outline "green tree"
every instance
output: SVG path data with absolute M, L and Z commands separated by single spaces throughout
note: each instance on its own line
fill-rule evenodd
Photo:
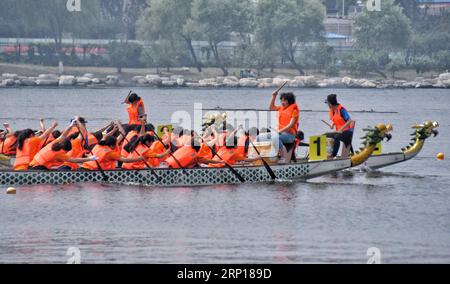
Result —
M 192 6 L 192 15 L 193 19 L 192 26 L 202 35 L 202 39 L 207 41 L 212 52 L 217 66 L 222 70 L 224 75 L 227 76 L 228 72 L 226 65 L 221 55 L 219 47 L 220 43 L 230 39 L 231 32 L 242 36 L 251 31 L 251 27 L 250 22 L 252 14 L 252 8 L 253 2 L 249 0 L 194 0 Z
M 120 73 L 122 72 L 122 68 L 129 67 L 139 67 L 141 64 L 140 60 L 142 52 L 142 46 L 140 45 L 125 41 L 114 41 L 109 44 L 108 49 L 109 57 L 111 65 L 117 68 L 117 72 Z
M 147 7 L 138 22 L 138 36 L 143 39 L 153 41 L 158 41 L 163 40 L 171 43 L 168 47 L 172 49 L 172 53 L 176 52 L 177 41 L 183 41 L 191 57 L 194 64 L 200 73 L 202 70 L 202 64 L 198 59 L 192 43 L 194 37 L 198 37 L 199 36 L 193 23 L 191 13 L 191 9 L 193 0 L 153 0 L 148 8 Z
M 137 23 L 142 11 L 147 7 L 149 7 L 150 1 L 151 0 L 100 0 L 101 7 L 104 14 L 106 15 L 110 25 L 114 25 L 117 30 L 121 33 L 125 35 L 125 40 L 133 39 L 136 37 Z
M 411 39 L 411 25 L 410 21 L 403 12 L 403 8 L 395 4 L 393 0 L 381 0 L 382 11 L 370 11 L 366 10 L 355 19 L 355 29 L 356 49 L 369 53 L 371 58 L 381 58 L 377 63 L 374 71 L 385 77 L 387 76 L 380 70 L 389 62 L 389 53 L 397 51 L 403 51 L 409 46 Z
M 274 49 L 272 43 L 276 43 L 278 49 L 280 50 L 282 57 L 286 58 L 300 74 L 304 74 L 304 66 L 298 59 L 298 50 L 305 47 L 306 43 L 323 41 L 324 27 L 323 23 L 324 19 L 324 6 L 319 2 L 311 0 L 282 0 L 278 1 L 264 0 L 259 0 L 256 18 L 257 23 L 264 26 L 258 29 L 257 38 L 261 40 L 265 49 L 270 50 Z

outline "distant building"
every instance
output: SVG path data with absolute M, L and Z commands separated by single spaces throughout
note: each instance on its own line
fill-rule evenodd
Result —
M 423 14 L 434 16 L 437 16 L 450 12 L 450 0 L 416 0 L 419 5 L 418 6 L 418 7 Z

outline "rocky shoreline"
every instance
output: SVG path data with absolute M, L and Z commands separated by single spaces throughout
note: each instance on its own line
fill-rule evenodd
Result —
M 281 85 L 287 81 L 287 86 L 293 88 L 406 88 L 450 88 L 450 73 L 444 73 L 433 79 L 418 77 L 414 81 L 396 80 L 380 80 L 358 79 L 349 77 L 321 78 L 313 76 L 307 76 L 285 77 L 280 76 L 273 78 L 246 78 L 240 79 L 234 76 L 207 78 L 196 81 L 188 80 L 182 75 L 175 75 L 168 77 L 162 77 L 158 75 L 135 76 L 129 80 L 124 80 L 116 75 L 109 75 L 103 78 L 96 77 L 92 74 L 88 73 L 81 76 L 46 74 L 42 74 L 36 77 L 28 77 L 15 74 L 4 73 L 0 77 L 0 88 L 29 87 L 67 87 L 71 88 L 82 87 L 142 87 L 165 88 L 271 88 L 275 88 Z

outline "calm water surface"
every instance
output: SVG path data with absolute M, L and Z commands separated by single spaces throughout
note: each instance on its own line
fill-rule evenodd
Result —
M 358 146 L 362 127 L 382 123 L 392 123 L 395 129 L 393 140 L 384 145 L 384 152 L 397 151 L 409 143 L 412 123 L 432 119 L 440 122 L 440 136 L 428 140 L 423 152 L 414 160 L 373 173 L 353 171 L 317 178 L 307 182 L 260 185 L 220 186 L 192 188 L 165 188 L 86 184 L 63 186 L 22 186 L 15 197 L 0 193 L 0 263 L 66 263 L 68 247 L 79 247 L 82 263 L 327 263 L 365 263 L 367 249 L 374 246 L 380 249 L 382 263 L 450 263 L 450 161 L 436 161 L 435 156 L 439 151 L 450 155 L 450 91 L 444 90 L 294 90 L 302 109 L 326 110 L 323 100 L 331 92 L 337 92 L 343 104 L 350 110 L 370 110 L 397 111 L 399 114 L 352 114 L 359 127 L 354 144 Z M 37 127 L 39 118 L 56 119 L 63 125 L 74 115 L 84 115 L 90 120 L 90 127 L 95 128 L 114 118 L 126 119 L 126 114 L 121 103 L 128 89 L 83 90 L 67 89 L 0 89 L 0 121 L 8 121 L 16 128 Z M 156 124 L 169 123 L 173 111 L 184 110 L 192 113 L 194 102 L 202 103 L 205 107 L 266 108 L 270 97 L 270 90 L 171 90 L 137 89 L 150 112 L 151 121 Z M 308 136 L 327 131 L 319 119 L 327 119 L 326 113 L 302 113 L 301 118 L 302 128 Z

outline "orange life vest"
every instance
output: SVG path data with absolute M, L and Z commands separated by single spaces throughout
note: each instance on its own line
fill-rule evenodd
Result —
M 61 154 L 66 152 L 63 150 L 58 151 L 54 151 L 53 152 L 52 147 L 54 143 L 50 143 L 38 152 L 30 164 L 30 166 L 43 166 L 47 168 L 48 169 L 62 165 L 62 162 L 56 161 L 55 159 L 58 154 Z
M 82 158 L 84 153 L 84 151 L 82 143 L 82 138 L 80 137 L 77 138 L 72 140 L 71 142 L 72 146 L 72 150 L 67 153 L 67 155 L 71 158 Z M 79 167 L 79 165 L 75 163 L 65 162 L 64 164 L 65 166 L 69 166 L 71 169 L 72 170 L 77 170 Z
M 165 145 L 159 141 L 155 141 L 150 147 L 151 150 L 154 154 L 159 155 L 165 153 L 166 151 Z M 158 167 L 162 161 L 165 161 L 170 155 L 171 154 L 167 154 L 165 157 L 159 158 L 150 158 L 148 161 L 150 165 L 154 167 Z
M 136 151 L 132 151 L 132 152 L 128 154 L 127 158 L 134 159 L 138 158 L 142 156 L 146 159 L 147 165 L 148 163 L 151 167 L 155 167 L 155 165 L 151 163 L 153 162 L 153 158 L 146 158 L 146 155 L 149 153 L 153 154 L 153 151 L 149 148 L 141 144 L 140 144 L 136 147 Z M 145 169 L 146 165 L 144 161 L 140 161 L 138 162 L 128 163 L 124 163 L 122 166 L 123 169 L 133 170 L 140 169 Z
M 128 114 L 129 118 L 129 125 L 140 125 L 141 123 L 139 120 L 139 108 L 143 108 L 142 109 L 145 113 L 145 108 L 142 99 L 141 99 L 135 104 L 130 104 L 127 109 Z
M 285 108 L 281 107 L 279 107 L 278 112 L 278 116 L 279 130 L 283 129 L 289 125 L 292 119 L 295 110 L 300 115 L 300 111 L 298 105 L 295 103 Z M 289 133 L 296 135 L 298 130 L 299 122 L 299 118 L 298 118 L 295 124 L 292 128 L 288 130 L 288 134 Z
M 336 131 L 338 131 L 347 123 L 344 119 L 341 114 L 341 110 L 344 109 L 345 109 L 342 105 L 338 105 L 336 112 L 332 109 L 331 108 L 329 113 L 330 119 L 334 124 L 336 128 Z M 342 131 L 347 131 L 354 128 L 354 125 L 352 124 L 348 126 Z
M 197 152 L 190 146 L 183 146 L 173 153 L 173 156 L 176 158 L 183 168 L 187 167 L 189 164 L 189 167 L 193 167 L 194 165 L 193 163 L 197 157 Z M 166 159 L 166 163 L 172 168 L 177 169 L 181 168 L 180 167 L 173 157 L 171 156 Z
M 88 133 L 87 138 L 88 136 L 88 146 L 90 146 L 98 144 L 99 141 L 98 140 L 92 133 Z M 85 137 L 85 135 L 82 136 Z
M 6 139 L 1 143 L 0 144 L 0 154 L 9 155 L 13 155 L 16 153 L 16 149 L 12 146 L 16 143 L 17 139 L 14 135 L 12 136 L 6 137 Z
M 111 161 L 107 159 L 109 154 L 114 152 L 116 151 L 107 146 L 96 145 L 93 149 L 92 152 L 98 159 L 97 161 L 90 161 L 85 163 L 83 163 L 82 167 L 86 169 L 93 170 L 98 170 L 98 167 L 97 162 L 99 163 L 102 170 L 112 170 L 116 168 L 116 164 L 115 166 L 116 161 Z
M 220 148 L 216 156 L 212 160 L 220 162 L 224 161 L 230 165 L 231 166 L 241 159 L 242 157 L 239 153 L 238 149 L 236 148 L 229 148 L 224 147 Z M 210 164 L 209 167 L 217 168 L 224 167 L 224 165 L 222 164 Z M 221 157 L 219 159 L 218 155 L 219 156 Z
M 34 159 L 35 155 L 39 152 L 40 148 L 41 141 L 42 140 L 37 137 L 32 137 L 25 140 L 24 144 L 22 149 L 17 148 L 16 153 L 16 159 L 14 165 L 14 170 L 27 170 L 29 167 L 30 162 Z
M 202 144 L 199 151 L 197 156 L 204 159 L 211 160 L 213 158 L 213 154 L 211 149 L 207 144 L 203 143 Z
M 120 153 L 123 157 L 127 157 L 129 153 L 124 149 L 127 144 L 129 144 L 126 142 L 130 142 L 135 136 L 138 136 L 138 133 L 135 131 L 133 130 L 129 132 L 128 133 L 123 141 L 123 142 L 120 148 Z

